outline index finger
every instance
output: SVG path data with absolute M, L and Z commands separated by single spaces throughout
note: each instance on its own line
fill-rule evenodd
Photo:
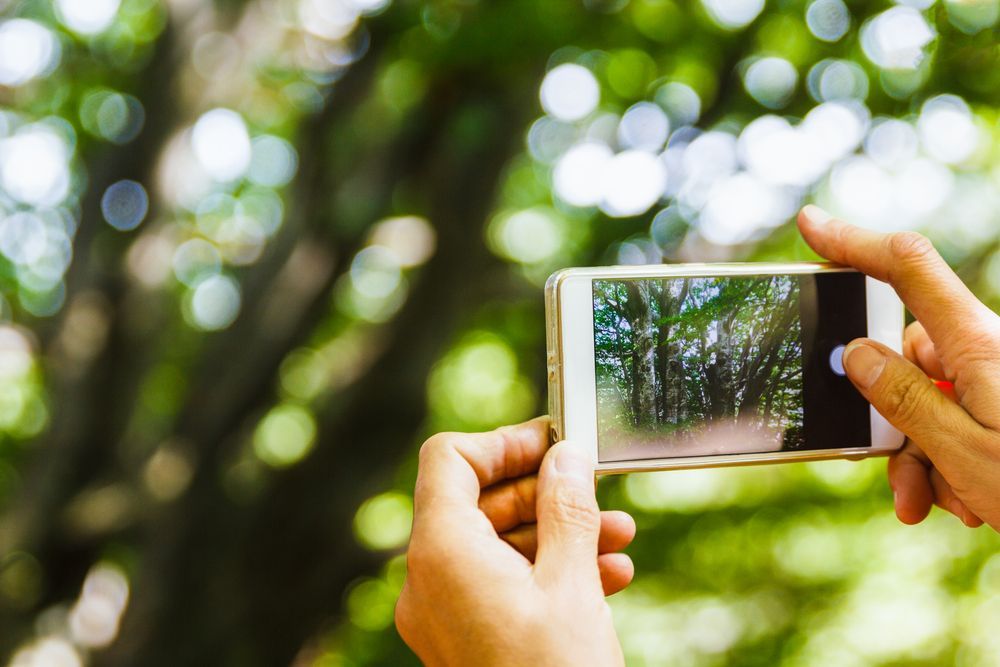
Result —
M 886 234 L 854 226 L 834 218 L 818 207 L 810 205 L 803 208 L 798 217 L 799 226 L 805 240 L 820 255 L 835 262 L 853 267 L 874 278 L 890 284 L 913 314 L 923 325 L 932 340 L 942 348 L 947 347 L 957 329 L 981 321 L 985 307 L 953 271 L 925 237 L 914 232 Z
M 476 510 L 481 488 L 508 479 L 519 477 L 536 471 L 549 445 L 549 418 L 540 417 L 521 424 L 503 427 L 487 433 L 442 433 L 434 436 L 421 446 L 417 479 L 414 495 L 415 513 L 437 501 L 460 503 Z

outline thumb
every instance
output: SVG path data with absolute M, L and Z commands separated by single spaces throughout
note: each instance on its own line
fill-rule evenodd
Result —
M 563 441 L 550 448 L 543 460 L 539 471 L 536 502 L 538 545 L 535 564 L 536 571 L 542 581 L 557 581 L 567 576 L 578 585 L 589 580 L 600 588 L 600 577 L 597 562 L 600 527 L 600 514 L 595 493 L 594 464 L 584 450 L 572 443 Z
M 843 361 L 848 376 L 858 389 L 883 417 L 917 444 L 939 468 L 946 468 L 963 454 L 961 444 L 975 442 L 977 431 L 982 428 L 961 406 L 953 402 L 916 366 L 894 351 L 879 343 L 868 339 L 859 339 L 850 343 L 845 350 Z M 938 460 L 946 450 L 946 461 Z

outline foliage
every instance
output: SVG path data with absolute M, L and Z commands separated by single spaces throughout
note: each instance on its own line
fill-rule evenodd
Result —
M 812 258 L 788 221 L 798 204 L 811 200 L 872 228 L 924 230 L 990 306 L 1000 306 L 997 1 L 885 2 L 722 0 L 425 0 L 0 0 L 0 286 L 4 324 L 0 338 L 0 656 L 28 650 L 41 664 L 398 665 L 415 661 L 392 630 L 392 605 L 406 569 L 402 554 L 418 443 L 435 429 L 485 429 L 541 410 L 545 374 L 541 284 L 552 269 L 571 265 L 688 260 Z M 632 664 L 731 665 L 995 664 L 999 539 L 936 514 L 918 529 L 895 524 L 880 463 L 874 461 L 629 476 L 601 483 L 602 503 L 637 513 L 637 584 L 611 601 Z
M 734 440 L 741 440 L 740 451 L 786 449 L 801 447 L 803 430 L 801 325 L 798 306 L 799 282 L 788 275 L 754 279 L 700 278 L 666 280 L 594 281 L 594 344 L 597 382 L 599 446 L 604 460 L 616 460 L 620 457 L 695 455 L 710 442 L 725 439 L 728 452 L 733 450 Z M 664 438 L 670 445 L 663 451 Z

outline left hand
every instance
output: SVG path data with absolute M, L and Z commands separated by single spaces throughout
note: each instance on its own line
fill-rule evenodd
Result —
M 448 665 L 621 665 L 622 655 L 605 597 L 629 585 L 634 569 L 628 556 L 617 552 L 629 545 L 636 531 L 632 518 L 623 512 L 599 512 L 595 495 L 594 466 L 586 453 L 567 441 L 549 447 L 549 419 L 543 418 L 481 434 L 446 433 L 432 437 L 421 449 L 414 503 L 414 526 L 407 556 L 407 577 L 396 608 L 396 624 L 401 636 L 425 663 Z

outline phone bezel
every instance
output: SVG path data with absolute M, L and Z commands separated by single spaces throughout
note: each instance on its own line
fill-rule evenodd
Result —
M 683 277 L 764 276 L 779 274 L 793 275 L 855 271 L 851 268 L 825 263 L 804 263 L 747 263 L 658 265 L 567 269 L 553 274 L 546 286 L 550 412 L 553 424 L 553 440 L 570 440 L 586 450 L 595 463 L 597 471 L 604 474 L 640 471 L 761 464 L 776 462 L 842 458 L 855 459 L 891 454 L 902 446 L 905 437 L 874 409 L 870 408 L 872 446 L 787 452 L 769 452 L 605 462 L 598 461 L 592 283 L 593 279 Z M 902 303 L 890 285 L 866 277 L 868 336 L 897 351 L 902 350 L 905 311 Z

